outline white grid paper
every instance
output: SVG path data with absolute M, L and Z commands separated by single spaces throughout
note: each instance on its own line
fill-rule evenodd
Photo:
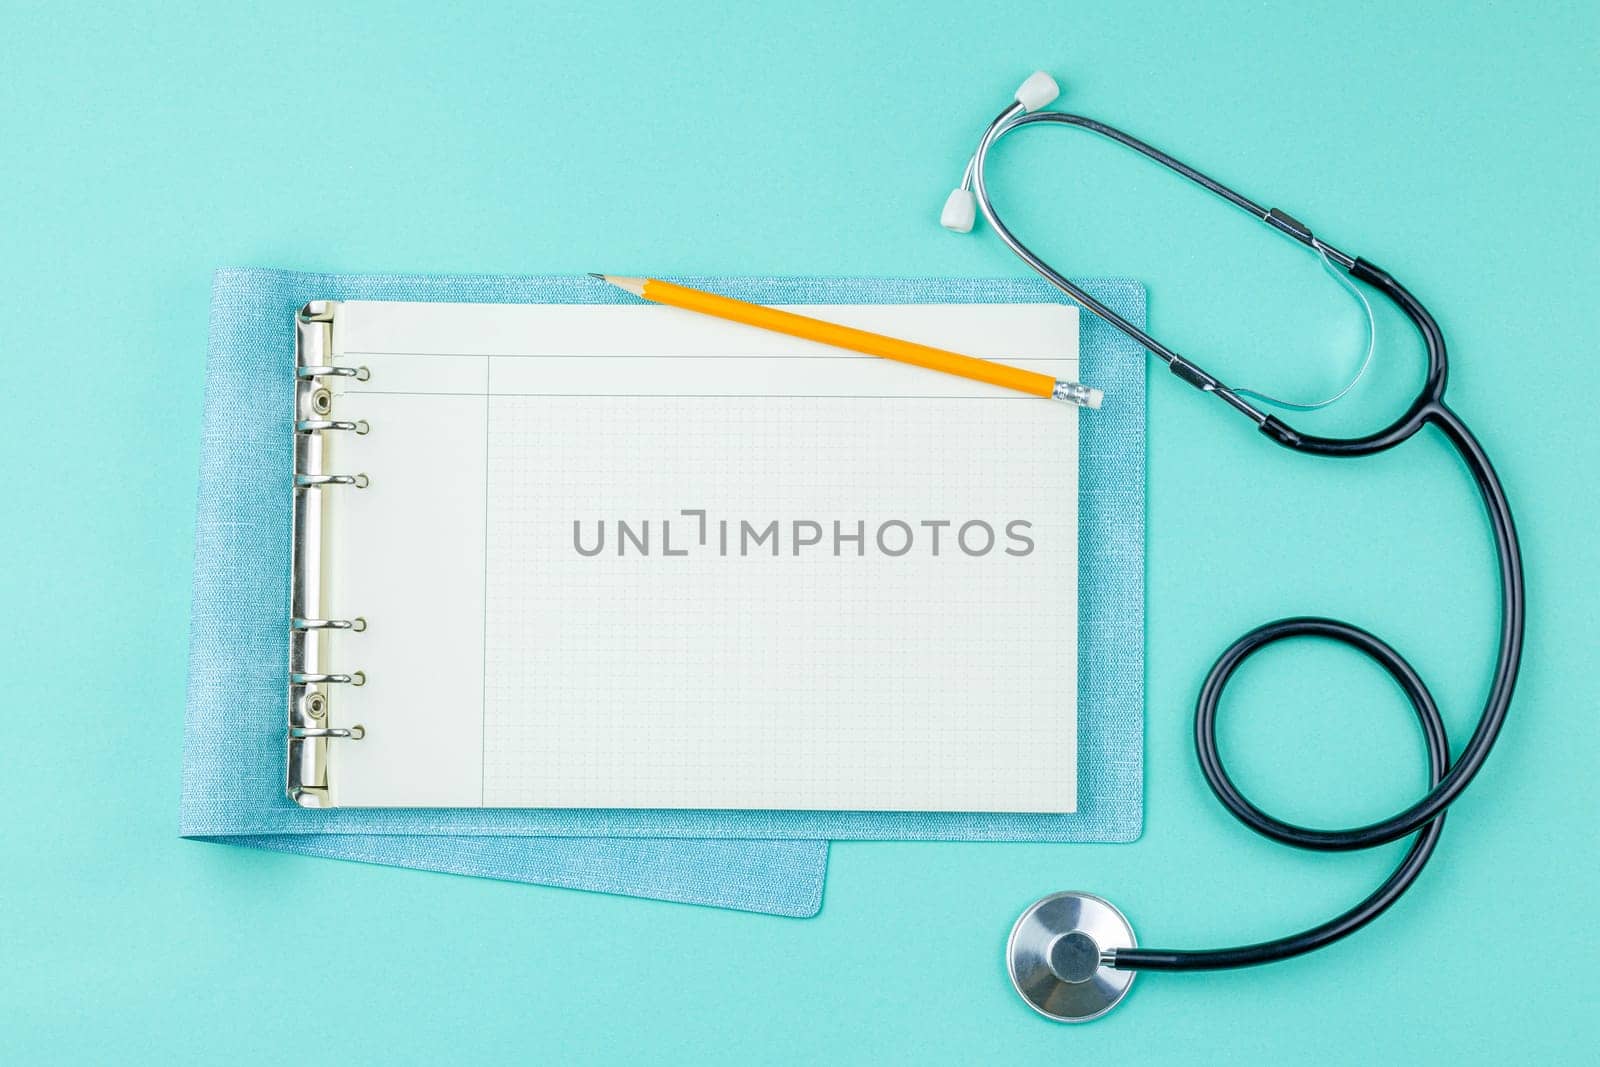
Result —
M 345 305 L 342 362 L 366 362 L 374 375 L 339 398 L 376 428 L 355 447 L 377 464 L 386 432 L 400 432 L 421 391 L 458 413 L 481 412 L 481 445 L 474 458 L 462 431 L 449 466 L 483 510 L 476 524 L 421 523 L 410 541 L 394 517 L 426 502 L 392 499 L 389 515 L 347 510 L 339 538 L 380 537 L 409 564 L 416 595 L 393 611 L 426 612 L 429 557 L 442 552 L 476 556 L 481 620 L 474 640 L 452 640 L 449 668 L 478 674 L 478 705 L 430 710 L 432 723 L 476 727 L 481 766 L 425 770 L 487 806 L 826 808 L 882 810 L 1072 811 L 1075 796 L 1076 416 L 1070 409 L 923 372 L 766 337 L 754 355 L 747 332 L 712 320 L 671 320 L 674 337 L 663 345 L 649 318 L 592 307 L 583 330 L 553 329 L 532 306 L 520 328 L 497 318 L 492 339 L 503 349 L 506 331 L 544 337 L 547 348 L 502 353 L 462 339 L 475 317 L 457 304 L 453 321 L 418 330 L 415 305 Z M 1061 377 L 1075 374 L 1076 322 L 1069 307 L 971 306 L 819 309 L 819 314 L 954 347 L 950 334 L 1004 349 Z M 386 760 L 341 767 L 347 803 L 409 803 L 405 764 L 437 752 L 423 741 L 387 745 Z M 739 522 L 780 523 L 779 555 L 739 553 Z M 639 376 L 603 373 L 645 353 L 675 395 L 637 395 Z M 889 519 L 909 523 L 916 543 L 904 557 L 887 557 L 872 543 L 874 529 Z M 998 538 L 981 558 L 960 551 L 956 528 L 969 519 L 989 522 Z M 392 683 L 363 710 L 370 739 L 384 734 L 385 710 L 413 689 Z M 617 553 L 617 520 L 651 531 L 651 554 Z M 867 530 L 863 555 L 833 554 L 833 522 Z M 590 559 L 573 550 L 574 518 L 591 546 L 597 521 L 608 527 L 605 551 Z M 1028 521 L 1032 553 L 1007 555 L 1006 523 Z M 794 552 L 793 522 L 820 523 L 823 543 Z M 707 396 L 730 380 L 754 382 L 743 396 Z M 946 520 L 935 557 L 924 520 Z M 663 521 L 685 556 L 663 556 Z M 683 509 L 706 511 L 706 544 L 699 543 L 699 521 Z M 733 527 L 727 555 L 719 547 L 720 521 Z M 388 673 L 424 669 L 395 658 Z

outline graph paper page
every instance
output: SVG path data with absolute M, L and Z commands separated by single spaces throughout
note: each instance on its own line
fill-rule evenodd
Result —
M 332 746 L 334 802 L 346 806 L 632 807 L 1072 812 L 1076 800 L 1077 410 L 971 382 L 666 308 L 345 302 L 335 317 L 336 361 L 370 370 L 368 380 L 333 379 L 335 417 L 368 420 L 370 433 L 331 435 L 330 468 L 368 474 L 369 486 L 331 498 L 325 553 L 333 612 L 366 617 L 366 632 L 335 635 L 334 663 L 364 670 L 368 684 L 335 693 L 334 724 L 362 723 L 364 739 Z M 1077 310 L 1061 305 L 825 306 L 793 310 L 1077 379 Z

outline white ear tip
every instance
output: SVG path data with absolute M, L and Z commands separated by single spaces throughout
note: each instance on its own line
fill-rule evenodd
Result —
M 1025 80 L 1017 90 L 1015 96 L 1016 101 L 1022 105 L 1026 111 L 1031 112 L 1044 107 L 1056 99 L 1060 91 L 1054 79 L 1046 71 L 1036 71 Z
M 943 227 L 954 232 L 967 233 L 973 229 L 976 211 L 974 194 L 969 189 L 957 188 L 947 198 L 940 216 L 940 222 Z

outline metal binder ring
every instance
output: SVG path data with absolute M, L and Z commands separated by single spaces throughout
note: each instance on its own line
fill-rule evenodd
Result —
M 296 433 L 313 433 L 323 431 L 349 431 L 361 435 L 368 434 L 370 426 L 367 420 L 344 421 L 338 420 L 309 419 L 297 421 L 295 425 Z
M 364 727 L 358 724 L 348 728 L 309 728 L 295 727 L 290 729 L 290 737 L 297 740 L 319 738 L 361 740 L 364 736 Z
M 350 485 L 356 488 L 367 488 L 369 480 L 366 474 L 345 475 L 337 474 L 295 474 L 295 488 L 311 488 L 329 485 Z
M 366 620 L 360 616 L 349 620 L 302 618 L 297 617 L 292 619 L 292 629 L 299 631 L 322 630 L 348 630 L 354 632 L 364 632 L 367 627 Z
M 366 366 L 352 367 L 325 365 L 315 365 L 297 368 L 297 377 L 302 380 L 308 380 L 320 377 L 352 377 L 359 381 L 366 381 L 370 379 L 370 371 Z
M 292 672 L 289 677 L 292 685 L 336 684 L 348 684 L 359 687 L 366 683 L 366 677 L 363 671 L 358 670 L 350 674 L 328 673 L 310 673 Z

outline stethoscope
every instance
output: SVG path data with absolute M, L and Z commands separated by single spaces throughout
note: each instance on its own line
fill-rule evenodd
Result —
M 1493 529 L 1501 592 L 1499 647 L 1489 695 L 1472 736 L 1452 764 L 1444 723 L 1424 682 L 1401 654 L 1365 629 L 1324 617 L 1294 617 L 1268 623 L 1240 637 L 1219 656 L 1200 688 L 1195 716 L 1195 742 L 1202 773 L 1217 798 L 1242 824 L 1274 840 L 1319 852 L 1365 849 L 1416 834 L 1402 862 L 1372 894 L 1344 913 L 1311 929 L 1269 941 L 1231 948 L 1170 950 L 1137 947 L 1130 923 L 1110 902 L 1083 892 L 1054 893 L 1030 905 L 1015 923 L 1007 947 L 1009 973 L 1017 991 L 1038 1013 L 1063 1022 L 1099 1018 L 1123 999 L 1137 971 L 1204 971 L 1250 966 L 1283 960 L 1331 945 L 1379 917 L 1413 884 L 1430 858 L 1441 834 L 1445 813 L 1481 768 L 1504 722 L 1519 668 L 1524 626 L 1524 584 L 1518 541 L 1505 493 L 1484 449 L 1444 400 L 1448 369 L 1444 339 L 1434 319 L 1418 300 L 1384 270 L 1321 241 L 1304 225 L 1283 211 L 1268 209 L 1127 133 L 1087 117 L 1043 110 L 1060 92 L 1048 73 L 1039 72 L 1026 79 L 1009 105 L 985 129 L 959 187 L 948 199 L 941 221 L 950 230 L 970 232 L 978 210 L 1010 250 L 1055 287 L 1164 361 L 1177 377 L 1249 418 L 1274 442 L 1299 452 L 1328 457 L 1361 457 L 1389 450 L 1431 423 L 1455 447 L 1476 482 Z M 985 170 L 991 148 L 1009 132 L 1047 124 L 1084 128 L 1118 142 L 1194 182 L 1298 242 L 1354 279 L 1386 296 L 1413 321 L 1427 347 L 1427 377 L 1410 407 L 1390 425 L 1364 437 L 1340 438 L 1304 434 L 1250 403 L 1262 394 L 1230 388 L 1075 286 L 1022 243 L 1003 222 L 988 195 Z M 1277 641 L 1314 636 L 1344 643 L 1368 656 L 1388 672 L 1410 701 L 1423 730 L 1429 766 L 1429 791 L 1408 808 L 1373 824 L 1339 831 L 1307 828 L 1276 819 L 1252 803 L 1232 782 L 1217 745 L 1215 720 L 1227 681 L 1249 656 Z

